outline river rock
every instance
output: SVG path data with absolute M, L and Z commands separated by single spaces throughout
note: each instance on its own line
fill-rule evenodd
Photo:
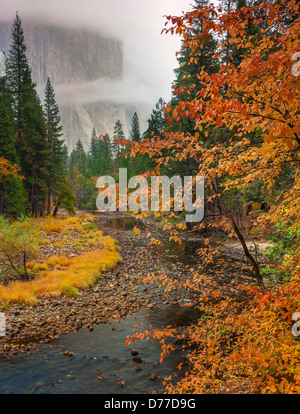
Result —
M 132 357 L 132 361 L 136 363 L 136 364 L 140 364 L 144 361 L 143 360 L 141 357 L 137 356 L 133 358 Z

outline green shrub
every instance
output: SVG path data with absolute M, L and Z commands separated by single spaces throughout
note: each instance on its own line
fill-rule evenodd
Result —
M 3 217 L 0 217 L 0 263 L 4 266 L 9 268 L 18 276 L 22 279 L 29 279 L 29 274 L 27 268 L 27 262 L 31 259 L 38 256 L 38 246 L 40 242 L 38 233 L 38 229 L 33 227 L 29 220 L 18 221 L 11 223 Z
M 262 275 L 273 281 L 282 282 L 289 280 L 291 273 L 282 265 L 286 256 L 294 256 L 300 245 L 300 227 L 291 224 L 287 225 L 279 221 L 274 228 L 275 230 L 268 238 L 272 244 L 265 254 L 268 263 L 260 266 Z

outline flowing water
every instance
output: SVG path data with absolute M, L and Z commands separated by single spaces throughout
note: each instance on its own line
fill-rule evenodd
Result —
M 118 323 L 111 320 L 109 324 L 101 324 L 94 327 L 94 331 L 82 330 L 78 332 L 64 336 L 50 344 L 39 346 L 39 351 L 30 355 L 15 358 L 9 361 L 0 361 L 0 393 L 36 394 L 43 393 L 94 394 L 149 393 L 154 390 L 159 393 L 163 392 L 163 379 L 174 373 L 178 364 L 182 357 L 180 348 L 169 356 L 162 365 L 158 363 L 160 356 L 160 343 L 144 340 L 131 347 L 125 347 L 126 335 L 132 335 L 135 325 L 143 326 L 143 330 L 150 326 L 163 327 L 168 325 L 181 326 L 188 324 L 199 316 L 196 310 L 173 305 L 165 305 L 152 310 L 142 311 L 130 316 Z M 180 246 L 165 240 L 157 252 L 161 259 L 172 266 L 189 267 L 195 260 L 195 252 L 200 246 L 196 243 L 184 243 Z M 134 219 L 115 217 L 110 219 L 110 226 L 119 230 L 130 232 L 136 224 Z M 135 371 L 135 364 L 130 353 L 130 348 L 136 348 L 143 360 L 140 365 L 141 371 Z M 160 377 L 152 382 L 149 377 L 154 373 Z M 70 357 L 64 354 L 66 350 L 71 350 L 74 356 Z

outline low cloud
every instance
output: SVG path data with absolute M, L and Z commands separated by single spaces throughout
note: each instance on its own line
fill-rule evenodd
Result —
M 124 104 L 130 103 L 135 104 L 151 104 L 157 97 L 155 92 L 150 85 L 142 81 L 138 81 L 136 77 L 132 75 L 129 75 L 119 80 L 113 80 L 107 77 L 103 77 L 94 81 L 86 82 L 78 84 L 74 84 L 56 85 L 56 93 L 57 99 L 60 104 L 71 104 L 76 105 L 84 103 L 105 102 Z
M 175 54 L 180 47 L 180 41 L 179 37 L 161 34 L 166 20 L 164 15 L 178 15 L 190 9 L 190 0 L 166 0 L 150 2 L 139 0 L 52 0 L 52 2 L 43 2 L 39 0 L 0 0 L 1 19 L 13 20 L 16 11 L 25 19 L 71 27 L 88 29 L 123 40 L 125 63 L 127 67 L 122 81 L 113 82 L 103 78 L 96 81 L 79 85 L 60 85 L 58 93 L 61 99 L 86 99 L 91 100 L 96 99 L 100 96 L 106 100 L 123 102 L 131 99 L 135 101 L 140 97 L 144 101 L 153 105 L 161 97 L 167 100 L 171 97 L 171 84 L 174 79 L 174 69 L 178 66 Z

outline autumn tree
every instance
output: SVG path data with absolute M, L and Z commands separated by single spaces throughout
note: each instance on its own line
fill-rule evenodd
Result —
M 10 164 L 8 160 L 7 161 L 4 157 L 0 157 L 0 181 L 2 181 L 5 177 L 10 176 L 12 176 L 17 177 L 20 170 L 18 166 Z
M 295 62 L 296 53 L 300 51 L 300 37 L 299 2 L 292 0 L 265 0 L 252 3 L 239 1 L 240 8 L 230 7 L 226 9 L 213 5 L 188 12 L 179 17 L 169 16 L 166 31 L 182 35 L 187 46 L 192 50 L 212 34 L 220 40 L 214 57 L 221 62 L 218 73 L 210 73 L 202 67 L 197 75 L 199 86 L 193 100 L 185 99 L 186 95 L 177 90 L 179 100 L 175 108 L 169 104 L 166 109 L 169 125 L 189 117 L 195 124 L 195 129 L 189 133 L 179 128 L 175 131 L 166 130 L 135 147 L 133 151 L 146 151 L 157 163 L 156 173 L 160 174 L 162 165 L 191 158 L 199 162 L 197 174 L 205 177 L 209 197 L 218 202 L 223 212 L 222 221 L 214 224 L 227 228 L 228 232 L 240 240 L 257 282 L 244 271 L 229 279 L 228 270 L 208 272 L 201 261 L 197 269 L 191 269 L 186 279 L 179 281 L 164 275 L 149 275 L 146 282 L 157 279 L 169 291 L 179 285 L 198 294 L 198 300 L 192 303 L 202 312 L 198 323 L 187 328 L 182 335 L 175 329 L 155 329 L 150 332 L 135 333 L 133 339 L 156 338 L 162 343 L 162 360 L 172 347 L 167 344 L 166 337 L 187 341 L 189 346 L 189 369 L 176 384 L 173 377 L 167 387 L 168 393 L 220 393 L 244 390 L 251 393 L 300 393 L 298 362 L 299 344 L 290 331 L 292 323 L 299 320 L 298 310 L 300 306 L 299 282 L 300 274 L 299 217 L 300 193 L 299 189 L 300 119 L 299 97 L 300 79 L 298 72 L 299 62 Z M 278 270 L 285 274 L 285 279 L 276 284 L 263 279 L 256 259 L 250 254 L 227 197 L 232 190 L 251 192 L 251 185 L 259 181 L 264 185 L 264 194 L 268 194 L 270 209 L 261 213 L 257 219 L 257 226 L 278 225 L 272 240 L 275 246 L 268 252 L 280 258 Z M 195 39 L 188 36 L 197 19 L 203 22 L 201 38 Z M 210 135 L 213 128 L 224 128 L 232 134 L 214 141 Z M 203 245 L 199 252 L 202 260 L 210 260 L 214 247 Z M 293 333 L 299 325 L 298 321 L 293 327 Z M 254 33 L 249 33 L 250 27 L 255 27 Z M 232 51 L 237 52 L 235 60 Z
M 213 33 L 220 38 L 230 31 L 229 45 L 235 44 L 237 48 L 250 49 L 239 64 L 224 61 L 218 73 L 209 73 L 203 68 L 199 71 L 198 78 L 200 86 L 194 100 L 179 100 L 177 107 L 173 109 L 170 105 L 166 109 L 169 113 L 169 122 L 178 122 L 186 118 L 193 119 L 195 123 L 194 133 L 176 132 L 165 132 L 163 137 L 157 136 L 144 145 L 152 157 L 157 157 L 158 168 L 175 160 L 195 159 L 201 160 L 197 174 L 205 177 L 213 198 L 218 202 L 233 228 L 233 232 L 240 240 L 260 285 L 263 286 L 258 264 L 247 249 L 244 237 L 238 226 L 237 221 L 226 202 L 226 196 L 233 188 L 241 190 L 254 181 L 262 180 L 266 188 L 271 194 L 282 173 L 287 166 L 292 170 L 289 184 L 282 193 L 277 193 L 277 197 L 267 215 L 268 219 L 274 222 L 280 217 L 289 218 L 294 217 L 299 201 L 298 181 L 299 177 L 299 104 L 297 98 L 299 91 L 299 80 L 292 72 L 292 56 L 299 48 L 299 17 L 290 24 L 286 26 L 286 16 L 298 14 L 298 5 L 293 1 L 286 3 L 284 9 L 278 4 L 265 1 L 251 7 L 242 7 L 238 10 L 217 11 L 213 5 L 201 10 L 195 10 L 177 18 L 169 17 L 171 27 L 165 31 L 180 34 L 184 37 L 187 47 L 194 48 Z M 212 126 L 218 128 L 223 127 L 234 132 L 230 140 L 220 141 L 208 146 L 204 140 L 198 140 L 201 133 L 208 139 Z M 191 39 L 185 34 L 190 32 L 197 19 L 203 22 L 202 38 Z M 248 22 L 257 25 L 260 34 L 249 43 Z M 223 40 L 215 54 L 215 58 L 221 57 L 228 44 Z M 158 157 L 165 148 L 171 153 L 166 160 Z M 276 31 L 266 29 L 261 26 L 261 22 L 267 22 L 271 29 L 276 26 Z M 259 136 L 256 140 L 251 136 Z

